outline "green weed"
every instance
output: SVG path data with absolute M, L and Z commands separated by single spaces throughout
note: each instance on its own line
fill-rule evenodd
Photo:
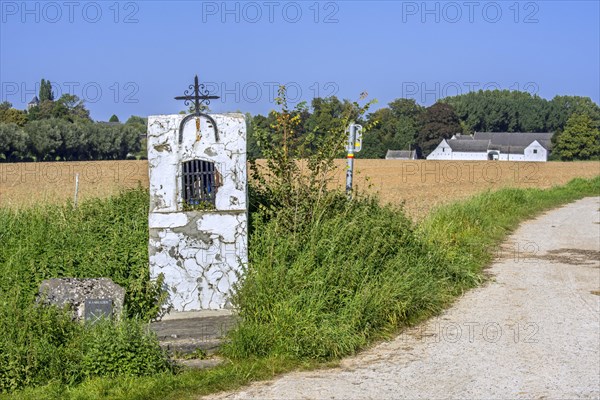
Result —
M 346 123 L 364 113 L 369 107 L 348 102 L 342 117 L 321 137 L 315 153 L 306 159 L 308 171 L 302 171 L 297 159 L 309 150 L 295 135 L 302 108 L 288 110 L 283 87 L 278 98 L 283 112 L 272 112 L 278 124 L 271 129 L 256 130 L 268 158 L 265 170 L 254 169 L 256 186 L 250 186 L 250 263 L 232 298 L 240 317 L 238 326 L 230 333 L 222 354 L 228 362 L 214 369 L 199 371 L 181 371 L 173 366 L 146 325 L 156 315 L 162 302 L 161 283 L 149 280 L 147 241 L 148 192 L 141 189 L 125 192 L 115 198 L 88 201 L 79 206 L 44 206 L 20 211 L 0 210 L 0 392 L 12 392 L 15 398 L 58 399 L 141 399 L 188 398 L 232 388 L 295 368 L 311 368 L 351 355 L 373 342 L 440 312 L 464 291 L 483 281 L 482 269 L 491 261 L 492 251 L 520 222 L 542 211 L 590 195 L 600 195 L 600 176 L 590 180 L 577 179 L 564 186 L 547 189 L 507 189 L 484 193 L 462 203 L 441 207 L 419 224 L 412 223 L 398 207 L 382 206 L 373 198 L 357 196 L 350 202 L 343 193 L 326 190 L 335 156 L 344 148 Z M 41 280 L 58 277 L 109 277 L 126 289 L 126 319 L 89 325 L 72 322 L 68 311 L 36 305 L 36 295 Z
M 32 226 L 39 224 L 52 234 L 60 234 L 54 223 L 66 229 L 73 214 L 47 221 L 38 214 L 16 214 L 1 210 L 0 236 L 11 247 L 3 246 L 1 263 L 6 279 L 1 282 L 0 316 L 0 383 L 5 391 L 28 387 L 11 395 L 15 398 L 58 399 L 183 399 L 233 388 L 296 368 L 314 368 L 326 360 L 336 360 L 439 312 L 461 293 L 483 280 L 482 269 L 491 261 L 491 251 L 522 221 L 550 208 L 587 196 L 600 195 L 600 177 L 591 180 L 577 179 L 567 185 L 546 190 L 532 189 L 505 189 L 481 194 L 467 201 L 439 208 L 420 224 L 413 224 L 397 209 L 379 206 L 373 199 L 358 199 L 349 203 L 334 195 L 303 230 L 292 234 L 276 218 L 255 218 L 250 247 L 251 264 L 235 298 L 242 320 L 222 352 L 229 358 L 225 364 L 214 369 L 198 371 L 176 371 L 161 355 L 143 324 L 133 320 L 131 327 L 98 326 L 97 331 L 87 331 L 81 324 L 73 324 L 61 310 L 37 307 L 32 302 L 39 280 L 53 275 L 52 269 L 40 274 L 31 260 L 20 264 L 10 253 L 28 254 L 20 248 L 33 249 L 35 240 L 57 249 L 59 243 L 83 243 L 78 251 L 66 249 L 62 258 L 45 256 L 47 260 L 63 260 L 62 266 L 98 247 L 108 250 L 103 240 L 111 241 L 112 235 L 100 230 L 86 239 L 64 233 L 61 240 L 48 239 Z M 120 235 L 127 236 L 127 228 L 133 235 L 146 221 L 145 193 L 133 192 L 89 208 L 100 220 L 111 221 L 106 207 L 117 207 L 123 212 L 134 210 L 121 220 Z M 145 232 L 134 241 L 124 240 L 132 248 L 116 250 L 121 254 L 143 254 L 147 241 Z M 50 215 L 60 216 L 66 209 L 55 208 L 48 211 Z M 94 263 L 98 276 L 111 276 Z M 143 294 L 130 279 L 128 289 Z M 142 360 L 150 360 L 150 368 L 144 369 Z M 149 284 L 137 275 L 142 288 Z M 32 232 L 32 237 L 21 236 L 21 232 Z M 21 241 L 11 237 L 18 230 Z M 87 230 L 74 230 L 80 237 Z M 139 353 L 138 360 L 129 359 Z
M 161 297 L 160 282 L 150 282 L 147 261 L 147 191 L 140 189 L 126 192 L 115 198 L 85 202 L 76 210 L 72 205 L 56 206 L 40 206 L 33 209 L 18 211 L 0 208 L 0 279 L 0 392 L 11 391 L 25 387 L 42 385 L 53 381 L 71 385 L 93 376 L 146 375 L 172 369 L 167 356 L 160 350 L 156 339 L 148 330 L 146 322 L 156 314 Z M 41 280 L 58 277 L 109 277 L 126 289 L 126 309 L 131 319 L 125 318 L 120 322 L 86 326 L 72 321 L 69 311 L 40 306 L 35 302 Z

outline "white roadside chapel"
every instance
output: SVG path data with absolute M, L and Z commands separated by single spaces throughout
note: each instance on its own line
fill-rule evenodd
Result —
M 200 104 L 218 97 L 206 94 L 197 77 L 184 96 L 176 98 L 195 105 L 193 114 L 156 115 L 148 117 L 148 154 L 150 189 L 149 232 L 149 257 L 151 278 L 156 279 L 162 274 L 164 278 L 164 287 L 168 294 L 168 307 L 175 312 L 230 308 L 229 296 L 233 285 L 237 282 L 247 263 L 247 183 L 246 160 L 246 123 L 244 115 L 238 113 L 209 115 L 200 112 Z

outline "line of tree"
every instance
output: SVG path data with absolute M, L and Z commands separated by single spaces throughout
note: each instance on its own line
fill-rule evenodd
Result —
M 21 127 L 14 123 L 0 123 L 0 161 L 9 162 L 34 161 L 55 161 L 96 160 L 135 158 L 135 154 L 140 150 L 140 135 L 141 129 L 135 124 L 118 124 L 71 122 L 56 118 L 32 121 Z
M 556 160 L 600 159 L 600 107 L 587 97 L 571 96 L 557 96 L 550 101 L 525 92 L 503 90 L 479 91 L 442 99 L 429 107 L 423 107 L 411 99 L 396 99 L 384 107 L 355 121 L 369 127 L 369 132 L 364 136 L 363 149 L 357 156 L 361 158 L 383 158 L 388 150 L 416 149 L 422 157 L 430 153 L 441 141 L 457 133 L 470 134 L 474 132 L 554 132 L 552 157 Z M 0 103 L 0 161 L 85 160 L 122 159 L 135 155 L 139 158 L 145 154 L 146 120 L 133 115 L 125 124 L 120 124 L 117 116 L 113 115 L 108 123 L 93 122 L 83 102 L 75 96 L 66 94 L 55 100 L 49 80 L 42 80 L 39 96 L 40 103 L 26 111 L 14 109 L 8 102 Z M 302 140 L 307 155 L 315 150 L 343 115 L 354 112 L 355 103 L 332 96 L 327 98 L 314 98 L 309 105 L 302 102 L 297 108 L 297 125 L 295 135 L 299 138 L 310 134 L 310 140 Z M 275 114 L 249 116 L 248 153 L 251 158 L 261 158 L 261 154 L 254 131 L 258 129 L 274 130 L 277 122 Z
M 411 99 L 397 99 L 358 122 L 371 128 L 363 140 L 363 149 L 357 156 L 361 158 L 383 158 L 388 150 L 416 149 L 423 157 L 430 153 L 443 139 L 447 139 L 458 133 L 469 134 L 476 132 L 554 132 L 553 158 L 562 160 L 587 159 L 600 159 L 600 107 L 587 97 L 571 96 L 558 96 L 549 100 L 523 92 L 504 90 L 482 91 L 444 98 L 429 107 L 423 107 Z M 317 98 L 297 116 L 301 122 L 297 128 L 300 135 L 317 132 L 326 133 L 347 107 L 354 107 L 348 100 L 340 100 L 335 97 Z M 248 155 L 256 159 L 262 157 L 252 133 L 252 126 L 270 130 L 276 122 L 272 114 L 267 116 L 257 115 L 251 118 Z
M 93 121 L 83 102 L 77 96 L 66 94 L 55 100 L 50 81 L 42 79 L 38 98 L 40 103 L 25 111 L 16 109 L 8 102 L 0 103 L 0 162 L 95 160 L 120 159 L 142 157 L 145 152 L 143 136 L 146 132 L 146 119 L 132 115 L 125 124 L 118 123 L 118 118 L 114 115 L 109 123 Z

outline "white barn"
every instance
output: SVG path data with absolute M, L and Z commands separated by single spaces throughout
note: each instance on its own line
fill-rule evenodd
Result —
M 536 133 L 480 132 L 473 135 L 455 135 L 450 139 L 445 139 L 427 156 L 427 160 L 490 160 L 544 162 L 548 160 L 552 145 L 551 140 L 553 133 Z

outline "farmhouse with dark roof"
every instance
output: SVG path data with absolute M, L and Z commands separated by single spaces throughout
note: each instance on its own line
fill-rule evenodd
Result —
M 551 140 L 553 133 L 523 133 L 501 132 L 479 132 L 472 135 L 455 135 L 450 139 L 445 139 L 427 156 L 427 160 L 493 160 L 516 161 L 547 161 L 552 147 Z

